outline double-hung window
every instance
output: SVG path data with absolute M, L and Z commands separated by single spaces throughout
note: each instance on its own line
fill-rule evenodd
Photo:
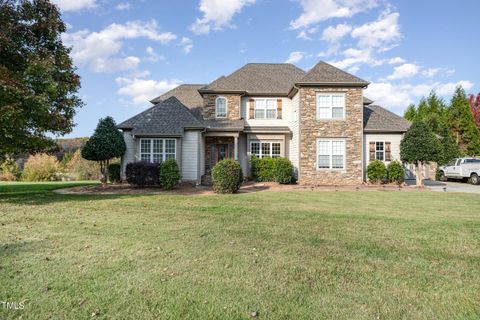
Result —
M 227 99 L 224 97 L 217 97 L 215 101 L 215 117 L 218 118 L 227 118 Z
M 391 142 L 387 141 L 370 141 L 369 144 L 369 155 L 370 161 L 377 160 L 384 161 L 388 162 L 391 161 Z
M 264 157 L 276 158 L 281 156 L 281 146 L 280 142 L 270 142 L 252 141 L 250 145 L 250 150 L 252 155 L 254 155 L 259 158 L 266 158 Z
M 277 103 L 276 99 L 271 99 L 265 98 L 267 99 L 255 99 L 254 102 L 254 109 L 255 119 L 276 119 L 277 117 L 277 107 L 276 103 Z
M 382 142 L 377 141 L 375 144 L 375 159 L 377 160 L 384 161 L 385 159 L 385 153 L 384 144 L 383 140 Z
M 337 140 L 317 139 L 317 169 L 331 169 L 340 170 L 345 169 L 345 140 Z
M 146 138 L 142 138 L 140 141 L 140 160 L 150 162 L 157 163 L 161 163 L 167 159 L 176 157 L 176 139 Z
M 317 113 L 317 119 L 345 119 L 345 93 L 317 93 L 316 101 Z

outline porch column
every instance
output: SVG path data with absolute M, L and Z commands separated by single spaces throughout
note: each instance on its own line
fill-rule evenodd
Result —
M 238 138 L 236 135 L 234 138 L 234 160 L 238 160 Z

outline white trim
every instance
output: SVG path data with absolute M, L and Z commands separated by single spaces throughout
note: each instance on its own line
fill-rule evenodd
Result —
M 278 107 L 277 104 L 277 98 L 253 98 L 254 102 L 253 119 L 264 120 L 277 120 L 278 115 L 277 112 Z M 265 106 L 264 111 L 265 111 L 264 116 L 263 118 L 257 118 L 256 115 L 256 109 L 257 109 L 256 105 L 257 101 L 263 101 L 265 102 Z M 275 112 L 275 116 L 272 118 L 268 118 L 267 115 L 267 110 L 269 110 L 267 107 L 267 102 L 268 100 L 272 100 L 274 101 L 275 109 L 274 107 Z
M 332 138 L 317 138 L 316 141 L 316 154 L 315 167 L 317 171 L 338 171 L 345 172 L 346 170 L 346 139 Z M 319 154 L 318 145 L 320 141 L 324 142 L 328 142 L 330 144 L 328 145 L 329 151 L 329 168 L 319 168 L 318 165 L 318 158 Z M 332 143 L 334 142 L 343 142 L 343 168 L 333 168 L 333 160 Z
M 316 95 L 316 99 L 315 103 L 316 109 L 316 119 L 319 120 L 345 120 L 346 116 L 346 96 L 345 92 L 317 92 Z M 328 108 L 329 110 L 329 117 L 327 117 L 323 118 L 319 116 L 319 111 L 318 100 L 320 96 L 329 97 L 330 99 L 330 104 Z M 333 97 L 336 96 L 341 96 L 339 95 L 343 96 L 343 99 L 344 103 L 342 109 L 343 113 L 342 118 L 333 118 Z
M 228 99 L 226 97 L 222 96 L 218 96 L 215 100 L 215 118 L 223 119 L 228 117 Z M 217 109 L 217 104 L 219 99 L 224 99 L 225 101 L 225 116 L 218 116 Z
M 166 141 L 169 140 L 173 140 L 174 142 L 174 159 L 177 160 L 177 153 L 178 155 L 177 146 L 177 139 L 173 138 L 140 138 L 139 145 L 139 152 L 138 156 L 140 161 L 147 161 L 151 163 L 153 163 L 154 154 L 158 154 L 161 155 L 161 161 L 160 163 L 166 160 L 166 155 L 168 154 L 172 154 L 171 152 L 167 153 L 166 150 Z M 161 153 L 154 153 L 153 151 L 154 147 L 154 143 L 152 142 L 155 140 L 161 141 L 162 151 Z M 149 145 L 150 149 L 150 152 L 142 152 L 142 142 L 145 141 L 150 141 Z M 142 160 L 142 155 L 149 155 L 149 160 Z
M 250 140 L 249 147 L 249 152 L 252 157 L 254 155 L 260 158 L 267 157 L 273 158 L 273 144 L 277 142 L 280 146 L 280 152 L 277 157 L 284 157 L 284 151 L 282 154 L 282 150 L 284 147 L 282 141 L 268 140 Z M 252 144 L 254 143 L 258 143 L 259 145 L 259 154 L 257 155 L 252 153 Z M 269 154 L 265 155 L 263 154 L 262 145 L 264 143 L 269 144 Z

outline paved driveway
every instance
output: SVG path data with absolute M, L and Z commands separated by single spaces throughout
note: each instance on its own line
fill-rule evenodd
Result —
M 428 180 L 424 180 L 424 183 L 427 188 L 433 191 L 442 192 L 455 192 L 472 193 L 476 193 L 480 194 L 480 185 L 472 185 L 466 182 L 451 182 L 453 181 L 444 182 Z M 408 180 L 405 182 L 409 185 L 415 185 L 415 180 Z

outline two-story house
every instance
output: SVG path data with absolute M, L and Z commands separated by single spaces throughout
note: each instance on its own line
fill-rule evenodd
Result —
M 365 178 L 365 168 L 369 161 L 376 159 L 388 162 L 399 158 L 399 145 L 403 135 L 410 125 L 408 121 L 378 106 L 363 96 L 363 91 L 370 83 L 321 61 L 307 72 L 291 64 L 251 63 L 226 76 L 222 76 L 209 84 L 192 85 L 184 84 L 152 100 L 153 107 L 125 121 L 118 126 L 123 132 L 127 147 L 127 151 L 122 159 L 122 174 L 128 162 L 141 161 L 160 162 L 168 158 L 175 158 L 180 165 L 183 180 L 208 183 L 212 167 L 219 161 L 226 158 L 232 158 L 239 161 L 246 176 L 250 173 L 249 160 L 252 155 L 259 157 L 285 157 L 291 160 L 299 183 L 315 185 L 328 184 L 361 184 Z

